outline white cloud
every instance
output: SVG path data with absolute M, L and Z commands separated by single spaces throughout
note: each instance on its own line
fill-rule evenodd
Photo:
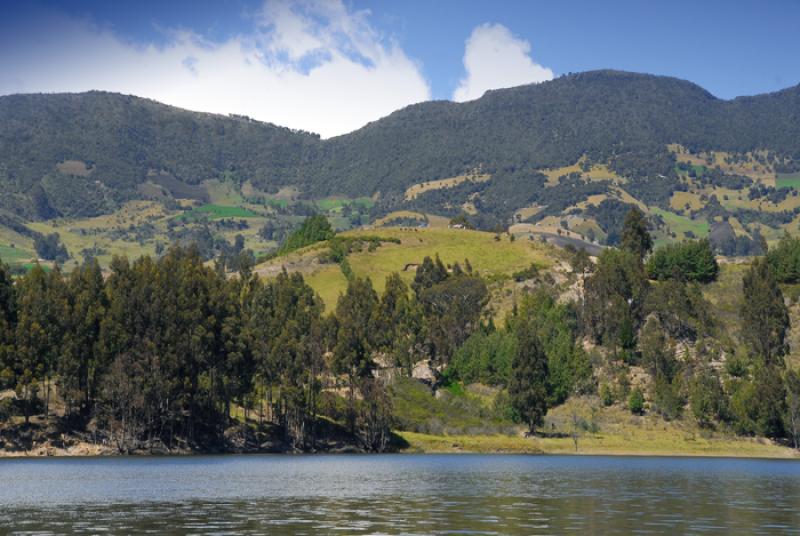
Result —
M 0 94 L 23 92 L 76 92 L 98 89 L 131 94 L 198 111 L 240 114 L 294 128 L 317 132 L 326 137 L 349 132 L 398 108 L 430 98 L 430 88 L 416 63 L 395 43 L 382 37 L 370 24 L 368 11 L 351 11 L 339 0 L 266 1 L 261 11 L 250 18 L 251 29 L 223 42 L 211 42 L 192 32 L 183 30 L 170 33 L 165 45 L 138 45 L 125 41 L 110 30 L 85 21 L 51 13 L 48 21 L 36 20 L 40 31 L 22 33 L 13 40 L 14 52 L 0 56 Z
M 530 56 L 531 45 L 528 41 L 515 37 L 506 26 L 498 24 L 484 24 L 475 28 L 465 44 L 464 65 L 467 74 L 460 82 L 453 95 L 453 100 L 461 102 L 480 98 L 488 89 L 504 88 L 550 80 L 554 77 L 552 70 L 536 63 Z

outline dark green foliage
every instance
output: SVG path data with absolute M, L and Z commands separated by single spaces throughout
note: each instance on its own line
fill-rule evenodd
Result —
M 790 323 L 788 310 L 785 304 L 783 294 L 778 284 L 767 259 L 759 258 L 754 261 L 742 279 L 742 299 L 740 309 L 742 339 L 750 352 L 752 357 L 767 365 L 782 363 L 782 359 L 788 350 L 786 336 Z
M 698 284 L 689 284 L 677 279 L 671 279 L 666 281 L 651 285 L 646 300 L 645 309 L 648 314 L 653 314 L 666 334 L 675 339 L 682 339 L 695 340 L 699 337 L 712 335 L 715 331 L 715 321 L 712 315 L 710 305 L 705 299 Z
M 278 250 L 278 254 L 284 254 L 318 242 L 331 239 L 336 234 L 325 216 L 321 215 L 314 215 L 305 219 L 300 228 L 290 234 Z
M 509 332 L 505 330 L 495 330 L 489 331 L 481 329 L 474 332 L 456 352 L 446 372 L 448 378 L 464 382 L 465 384 L 476 383 L 506 386 L 511 378 L 511 363 L 517 351 L 517 340 L 513 332 Z
M 59 235 L 55 233 L 47 235 L 38 235 L 34 241 L 34 249 L 39 257 L 46 260 L 51 260 L 60 263 L 64 262 L 70 257 L 65 247 L 61 244 Z
M 628 399 L 628 408 L 631 413 L 638 415 L 642 415 L 644 411 L 644 397 L 642 391 L 638 388 L 634 388 L 631 392 Z
M 778 282 L 783 283 L 796 283 L 800 282 L 800 239 L 791 236 L 787 233 L 780 241 L 778 245 L 770 249 L 767 254 L 767 259 L 773 274 Z
M 607 249 L 601 253 L 594 273 L 585 281 L 585 301 L 583 309 L 583 329 L 598 342 L 602 342 L 614 347 L 631 348 L 633 342 L 632 337 L 642 321 L 645 301 L 648 289 L 648 283 L 639 258 L 631 252 L 615 249 Z
M 622 202 L 616 199 L 611 198 L 602 200 L 599 205 L 592 205 L 587 209 L 586 213 L 595 219 L 600 227 L 606 234 L 606 242 L 608 245 L 615 246 L 619 245 L 622 235 L 623 226 L 625 218 L 634 206 L 628 203 Z
M 7 266 L 0 261 L 0 385 L 5 388 L 4 382 L 8 380 L 13 374 L 10 368 L 6 369 L 11 362 L 14 349 L 14 340 L 17 318 L 17 300 L 12 278 Z
M 702 239 L 670 244 L 657 248 L 653 254 L 648 260 L 646 267 L 648 275 L 651 279 L 662 280 L 677 278 L 681 280 L 708 283 L 717 279 L 719 268 L 709 242 L 707 239 Z
M 524 326 L 528 329 L 534 329 L 548 360 L 548 403 L 552 406 L 560 404 L 571 395 L 585 393 L 591 389 L 591 366 L 583 349 L 576 341 L 576 318 L 574 312 L 566 305 L 557 303 L 553 295 L 544 290 L 538 290 L 523 299 L 516 311 L 516 316 L 509 319 L 510 328 L 519 333 L 517 326 Z
M 334 372 L 344 375 L 347 379 L 349 392 L 348 403 L 348 419 L 351 431 L 355 432 L 355 391 L 358 380 L 366 378 L 375 366 L 371 356 L 377 342 L 377 314 L 378 298 L 369 279 L 353 278 L 349 280 L 347 290 L 338 300 L 336 310 L 337 328 L 335 345 L 333 349 L 334 358 L 333 365 Z
M 508 388 L 511 403 L 516 419 L 527 426 L 530 434 L 535 432 L 536 427 L 541 426 L 546 413 L 550 396 L 548 389 L 549 372 L 548 367 L 548 360 L 537 334 L 535 326 L 521 323 L 516 327 L 516 335 L 518 340 L 516 353 L 511 365 L 511 377 Z
M 726 396 L 723 390 L 718 376 L 713 370 L 703 369 L 695 372 L 689 388 L 689 400 L 692 413 L 700 426 L 709 427 L 716 421 L 726 418 L 727 412 Z
M 731 410 L 735 418 L 735 426 L 740 433 L 763 435 L 769 437 L 780 437 L 784 432 L 784 418 L 786 410 L 786 400 L 784 384 L 781 377 L 779 367 L 774 366 L 759 367 L 751 380 L 741 380 L 735 384 L 731 400 Z
M 799 96 L 796 87 L 772 94 L 721 101 L 694 84 L 671 78 L 612 71 L 598 71 L 562 76 L 550 82 L 488 92 L 484 97 L 467 103 L 427 102 L 407 107 L 352 133 L 323 141 L 316 136 L 242 118 L 193 113 L 134 97 L 99 92 L 51 95 L 13 95 L 0 98 L 0 153 L 5 167 L 0 173 L 1 207 L 30 218 L 50 218 L 59 215 L 88 215 L 113 208 L 123 201 L 141 195 L 136 188 L 150 179 L 175 195 L 205 196 L 200 182 L 227 176 L 240 184 L 249 179 L 256 188 L 273 193 L 281 186 L 294 185 L 312 199 L 337 194 L 360 196 L 381 192 L 378 213 L 403 204 L 404 189 L 421 181 L 455 176 L 478 169 L 493 174 L 492 181 L 426 193 L 407 205 L 428 203 L 451 217 L 470 193 L 479 193 L 481 228 L 508 222 L 515 210 L 533 202 L 548 206 L 547 211 L 558 211 L 586 197 L 589 188 L 601 194 L 608 186 L 589 183 L 542 189 L 543 177 L 537 170 L 575 164 L 584 155 L 594 162 L 608 162 L 613 170 L 629 179 L 625 189 L 648 204 L 666 205 L 678 182 L 674 158 L 666 149 L 668 143 L 680 143 L 694 152 L 707 149 L 741 152 L 766 148 L 789 157 L 797 155 L 800 130 L 793 114 Z M 55 167 L 66 160 L 82 161 L 86 168 L 72 175 Z M 791 161 L 780 169 L 797 166 Z
M 792 440 L 795 449 L 800 448 L 800 373 L 795 370 L 787 370 L 785 376 L 786 406 L 785 427 Z
M 422 264 L 417 268 L 412 287 L 417 296 L 424 290 L 447 279 L 448 275 L 447 269 L 437 255 L 435 261 L 427 256 L 424 258 Z
M 483 279 L 469 270 L 465 272 L 457 263 L 450 274 L 437 255 L 435 262 L 427 256 L 418 268 L 412 286 L 426 321 L 425 326 L 427 342 L 430 354 L 435 359 L 446 364 L 460 345 L 464 343 L 473 331 L 478 327 L 482 311 L 488 300 L 488 289 Z M 468 261 L 464 263 L 469 267 Z
M 623 224 L 621 243 L 621 248 L 632 253 L 640 259 L 643 259 L 649 253 L 652 248 L 653 243 L 647 228 L 647 223 L 643 214 L 638 208 L 634 207 L 626 214 Z
M 387 277 L 384 292 L 379 303 L 376 319 L 376 347 L 381 351 L 386 352 L 394 357 L 395 363 L 403 368 L 409 375 L 421 342 L 419 335 L 422 330 L 422 312 L 418 304 L 411 295 L 408 287 L 399 274 L 395 273 Z

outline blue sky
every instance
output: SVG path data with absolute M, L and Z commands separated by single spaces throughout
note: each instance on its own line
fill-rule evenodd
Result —
M 773 91 L 800 83 L 799 1 L 593 1 L 523 2 L 428 0 L 367 2 L 362 0 L 247 0 L 178 2 L 142 0 L 135 2 L 88 0 L 1 3 L 0 14 L 0 93 L 76 91 L 103 89 L 135 94 L 192 109 L 222 113 L 238 113 L 329 136 L 347 132 L 407 104 L 429 99 L 471 100 L 491 88 L 539 82 L 570 72 L 609 68 L 675 76 L 694 81 L 722 99 Z

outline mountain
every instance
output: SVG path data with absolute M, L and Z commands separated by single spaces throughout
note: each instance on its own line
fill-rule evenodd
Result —
M 658 209 L 694 220 L 698 214 L 710 224 L 717 218 L 738 217 L 745 225 L 757 221 L 773 228 L 787 223 L 786 194 L 774 194 L 780 178 L 800 171 L 800 86 L 769 94 L 722 101 L 691 82 L 666 77 L 614 71 L 596 71 L 563 76 L 550 82 L 487 92 L 482 98 L 464 103 L 433 101 L 407 107 L 347 135 L 329 139 L 240 117 L 191 112 L 135 97 L 108 93 L 13 95 L 0 98 L 0 216 L 31 221 L 112 213 L 129 200 L 190 198 L 208 202 L 207 181 L 220 180 L 232 185 L 250 201 L 263 203 L 282 188 L 292 187 L 293 199 L 316 200 L 332 196 L 373 199 L 372 219 L 401 209 L 453 217 L 465 211 L 482 228 L 579 214 L 605 239 L 612 236 L 625 206 L 638 202 L 655 210 L 651 215 L 668 236 L 676 233 Z M 733 191 L 748 198 L 735 206 L 720 197 Z M 696 203 L 705 204 L 713 196 L 719 202 L 703 213 Z M 764 211 L 761 201 L 775 204 L 775 210 Z

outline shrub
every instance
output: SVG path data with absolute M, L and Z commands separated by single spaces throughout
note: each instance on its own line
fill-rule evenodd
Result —
M 631 393 L 628 399 L 628 407 L 631 413 L 638 415 L 642 415 L 644 411 L 644 397 L 642 392 L 639 388 L 635 388 Z
M 710 243 L 707 239 L 702 239 L 670 244 L 658 248 L 648 260 L 646 268 L 648 276 L 652 279 L 661 280 L 676 278 L 691 281 L 706 283 L 716 280 L 719 271 L 719 267 L 714 256 Z

